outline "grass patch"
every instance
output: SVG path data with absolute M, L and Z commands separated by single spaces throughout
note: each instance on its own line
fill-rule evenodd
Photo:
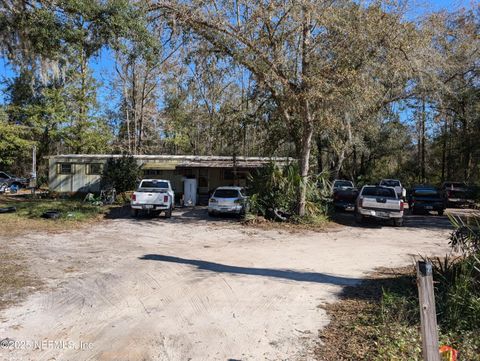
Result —
M 316 355 L 319 360 L 360 360 L 379 361 L 422 360 L 421 350 L 420 325 L 416 279 L 414 266 L 392 270 L 381 270 L 357 287 L 346 287 L 339 302 L 325 306 L 332 322 L 320 333 L 321 344 L 316 351 Z M 459 293 L 442 281 L 437 273 L 434 277 L 438 282 L 436 286 L 438 321 L 440 328 L 440 344 L 453 346 L 460 351 L 460 360 L 473 361 L 480 361 L 480 340 L 477 336 L 480 330 L 480 324 L 476 323 L 476 315 L 467 313 L 477 311 L 473 308 L 453 316 L 447 313 L 452 311 L 452 306 L 448 306 L 445 294 L 453 295 Z M 479 298 L 473 295 L 468 297 L 468 301 L 449 300 L 457 305 L 466 303 L 470 308 L 472 303 L 479 302 Z M 469 320 L 468 326 L 460 321 Z
M 27 231 L 52 231 L 68 229 L 76 225 L 97 219 L 109 210 L 109 207 L 103 207 L 94 205 L 73 199 L 35 199 L 19 196 L 0 196 L 0 207 L 16 207 L 17 211 L 13 213 L 4 213 L 0 214 L 0 221 L 2 225 L 0 229 L 0 236 L 3 235 L 11 236 L 17 234 L 21 234 Z M 42 214 L 50 210 L 55 210 L 59 212 L 60 216 L 55 220 L 42 218 Z

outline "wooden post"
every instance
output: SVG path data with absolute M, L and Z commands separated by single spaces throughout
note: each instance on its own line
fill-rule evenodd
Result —
M 440 361 L 438 335 L 434 294 L 432 270 L 432 264 L 429 262 L 417 261 L 417 280 L 421 320 L 422 343 L 423 357 L 423 361 Z
M 32 151 L 32 171 L 29 184 L 29 187 L 31 187 L 31 193 L 33 198 L 35 198 L 37 182 L 36 181 L 37 177 L 36 166 L 37 161 L 36 156 L 36 145 L 34 145 Z

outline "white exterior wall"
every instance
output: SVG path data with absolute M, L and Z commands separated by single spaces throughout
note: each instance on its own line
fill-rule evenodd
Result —
M 49 190 L 56 192 L 68 193 L 83 192 L 85 193 L 90 192 L 100 192 L 100 183 L 101 175 L 91 175 L 87 174 L 87 164 L 96 163 L 106 164 L 106 160 L 93 160 L 83 161 L 79 159 L 71 160 L 67 158 L 61 158 L 57 159 L 49 158 Z M 72 174 L 61 174 L 57 171 L 60 163 L 68 163 L 72 164 Z
M 172 170 L 172 166 L 178 168 L 188 168 L 192 169 L 191 175 L 199 180 L 200 172 L 199 168 L 208 168 L 208 172 L 203 172 L 207 179 L 207 186 L 203 185 L 199 188 L 199 194 L 205 194 L 219 186 L 233 184 L 233 180 L 226 180 L 223 176 L 224 169 L 232 169 L 232 157 L 218 156 L 200 156 L 138 155 L 134 158 L 139 166 L 144 164 L 151 167 L 152 163 L 159 163 L 159 169 L 165 169 L 165 178 L 171 180 L 174 188 L 176 192 L 183 192 L 183 176 Z M 100 192 L 100 186 L 101 174 L 93 175 L 87 174 L 87 168 L 89 164 L 106 164 L 107 160 L 111 158 L 119 158 L 123 156 L 119 155 L 59 155 L 47 157 L 49 160 L 49 189 L 54 192 L 71 193 L 81 192 L 85 193 L 90 192 Z M 253 165 L 239 167 L 244 168 L 254 168 L 273 160 L 281 165 L 285 164 L 291 160 L 290 158 L 264 158 L 252 157 L 244 158 L 241 157 L 237 158 L 239 162 L 251 162 Z M 72 164 L 72 174 L 61 174 L 58 168 L 60 163 L 67 163 Z M 246 182 L 245 179 L 239 179 L 238 184 L 244 186 Z M 211 167 L 206 166 L 210 162 L 218 163 Z M 225 166 L 220 164 L 224 162 Z

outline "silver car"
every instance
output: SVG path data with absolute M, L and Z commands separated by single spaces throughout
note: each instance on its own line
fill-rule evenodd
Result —
M 247 207 L 247 197 L 244 189 L 240 187 L 228 186 L 224 186 L 216 189 L 212 195 L 209 200 L 208 207 L 208 214 L 212 216 L 220 214 L 231 214 L 242 215 L 246 213 Z

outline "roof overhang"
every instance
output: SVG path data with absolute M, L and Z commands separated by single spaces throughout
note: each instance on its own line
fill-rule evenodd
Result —
M 144 170 L 175 170 L 178 163 L 179 162 L 147 162 L 142 164 L 141 168 Z
M 286 157 L 272 157 L 214 156 L 182 155 L 134 155 L 132 156 L 143 169 L 172 170 L 176 168 L 200 168 L 204 167 L 209 168 L 246 168 L 248 169 L 261 167 L 271 162 L 278 164 L 280 166 L 284 166 L 294 161 L 294 158 Z M 122 155 L 102 154 L 66 154 L 62 155 L 55 155 L 47 156 L 44 158 L 59 162 L 85 163 L 94 162 L 105 162 L 109 159 L 113 158 L 117 159 L 123 157 Z

